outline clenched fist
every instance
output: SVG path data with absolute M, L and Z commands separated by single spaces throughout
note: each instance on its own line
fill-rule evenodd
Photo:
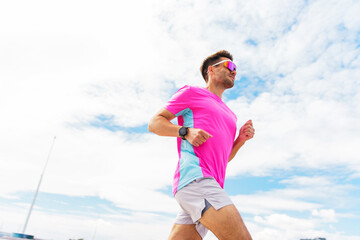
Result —
M 239 133 L 240 141 L 244 141 L 244 142 L 252 138 L 254 138 L 253 137 L 255 133 L 255 129 L 253 127 L 252 120 L 249 120 L 240 128 Z
M 187 135 L 185 137 L 188 142 L 194 146 L 197 147 L 204 143 L 210 138 L 212 137 L 212 135 L 205 131 L 201 129 L 189 128 L 188 131 Z

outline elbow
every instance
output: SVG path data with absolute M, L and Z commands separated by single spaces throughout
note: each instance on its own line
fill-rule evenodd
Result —
M 149 122 L 148 127 L 148 131 L 154 133 L 153 130 L 153 129 L 150 124 Z
M 153 117 L 148 124 L 148 131 L 154 133 L 155 133 L 154 124 Z

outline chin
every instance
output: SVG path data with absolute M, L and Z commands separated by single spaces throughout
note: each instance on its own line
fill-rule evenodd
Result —
M 233 87 L 234 86 L 234 82 L 230 80 L 226 81 L 224 83 L 225 88 L 228 89 Z

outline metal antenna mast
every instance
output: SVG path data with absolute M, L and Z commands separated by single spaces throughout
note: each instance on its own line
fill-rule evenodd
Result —
M 33 200 L 28 213 L 25 223 L 22 233 L 25 234 L 25 233 L 28 223 L 32 210 L 36 200 L 38 193 L 42 180 L 44 174 L 52 151 L 55 143 L 56 137 L 55 135 L 53 141 L 53 142 L 51 146 L 50 151 L 49 151 L 47 159 L 43 170 L 37 187 Z

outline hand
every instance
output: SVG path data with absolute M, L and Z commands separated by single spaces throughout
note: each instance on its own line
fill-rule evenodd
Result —
M 240 141 L 244 141 L 244 142 L 252 138 L 254 138 L 253 137 L 255 133 L 255 129 L 253 127 L 252 120 L 248 120 L 240 129 L 239 131 L 239 135 Z
M 201 129 L 189 128 L 188 131 L 187 135 L 185 137 L 188 142 L 194 146 L 197 147 L 204 143 L 210 138 L 212 137 L 212 135 Z

